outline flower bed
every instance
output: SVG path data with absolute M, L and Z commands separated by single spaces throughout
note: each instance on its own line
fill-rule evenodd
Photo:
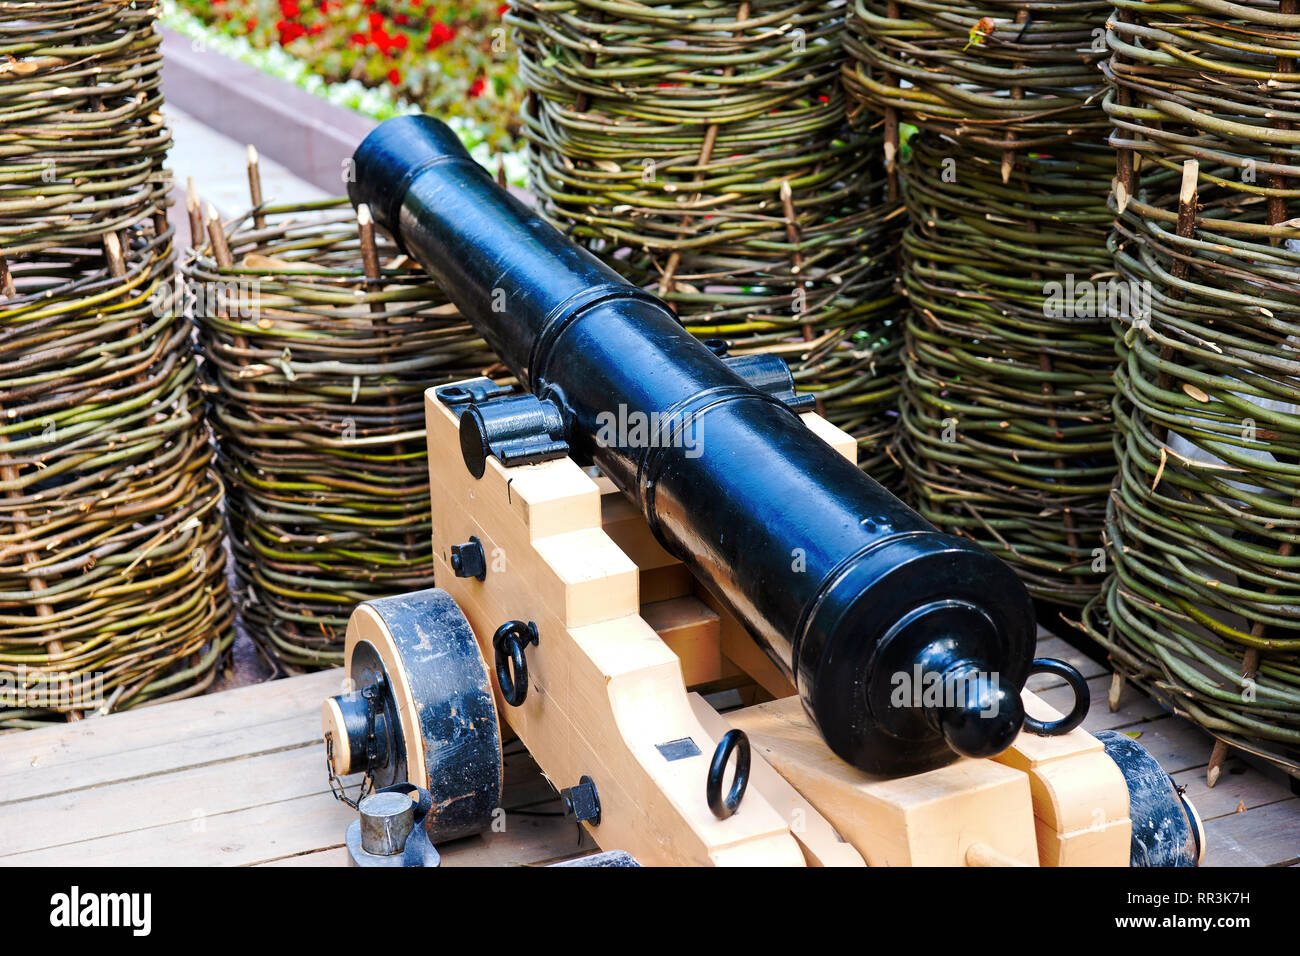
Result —
M 201 43 L 195 25 L 204 26 L 214 45 L 306 87 L 378 118 L 418 109 L 454 121 L 491 154 L 515 152 L 522 93 L 508 49 L 508 31 L 500 19 L 508 5 L 492 0 L 174 0 L 165 22 Z M 240 55 L 239 46 L 263 56 Z M 233 40 L 234 51 L 224 49 L 226 39 Z

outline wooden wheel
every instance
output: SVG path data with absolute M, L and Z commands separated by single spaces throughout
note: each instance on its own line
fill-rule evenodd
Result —
M 348 624 L 344 663 L 351 690 L 324 701 L 321 718 L 334 774 L 368 773 L 376 788 L 407 781 L 430 791 L 434 803 L 424 826 L 435 843 L 480 832 L 489 826 L 500 801 L 502 777 L 500 730 L 487 668 L 470 625 L 454 600 L 438 588 L 358 604 Z
M 1132 822 L 1131 866 L 1140 867 L 1174 866 L 1197 867 L 1204 856 L 1205 840 L 1203 825 L 1191 802 L 1181 792 L 1170 776 L 1140 744 L 1125 735 L 1111 731 L 1101 731 L 1095 735 L 1104 745 L 1106 754 L 1117 764 L 1123 773 L 1130 797 L 1129 815 Z

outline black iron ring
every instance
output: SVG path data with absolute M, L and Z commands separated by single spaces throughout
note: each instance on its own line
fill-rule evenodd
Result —
M 750 766 L 750 746 L 746 733 L 737 729 L 732 729 L 725 734 L 715 750 L 709 770 L 706 787 L 706 794 L 709 808 L 718 819 L 725 820 L 736 812 L 747 789 Z M 724 801 L 722 792 L 725 771 L 733 750 L 737 752 L 735 776 L 729 792 Z
M 1056 736 L 1068 733 L 1080 725 L 1088 713 L 1090 700 L 1089 690 L 1085 681 L 1079 671 L 1064 661 L 1047 658 L 1037 658 L 1032 661 L 1028 674 L 1043 673 L 1051 673 L 1061 677 L 1067 681 L 1074 693 L 1075 701 L 1074 707 L 1068 715 L 1056 721 L 1042 721 L 1026 716 L 1023 725 L 1025 730 L 1038 736 Z
M 524 650 L 530 644 L 539 644 L 539 633 L 535 623 L 512 620 L 500 626 L 495 633 L 492 640 L 495 656 L 495 669 L 502 696 L 509 706 L 518 707 L 526 700 L 528 689 L 528 673 Z

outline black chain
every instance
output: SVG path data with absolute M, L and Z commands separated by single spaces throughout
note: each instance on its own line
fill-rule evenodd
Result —
M 333 758 L 334 743 L 332 733 L 325 734 L 327 769 L 331 791 L 335 798 L 353 809 L 359 810 L 359 804 L 374 788 L 373 772 L 376 755 L 376 737 L 375 733 L 376 703 L 378 696 L 378 687 L 373 684 L 363 689 L 361 693 L 366 702 L 367 721 L 366 734 L 366 760 L 363 778 L 357 798 L 353 800 L 347 796 L 344 783 L 335 770 Z

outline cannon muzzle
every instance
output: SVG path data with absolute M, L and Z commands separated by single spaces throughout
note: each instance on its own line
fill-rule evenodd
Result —
M 1008 566 L 971 541 L 941 533 L 812 433 L 790 405 L 794 385 L 783 365 L 775 387 L 770 362 L 724 359 L 693 337 L 666 303 L 632 285 L 493 182 L 444 124 L 427 116 L 390 119 L 369 135 L 355 154 L 351 199 L 367 206 L 402 249 L 422 264 L 527 389 L 549 440 L 563 441 L 576 461 L 595 463 L 640 508 L 654 534 L 740 621 L 797 688 L 805 708 L 835 754 L 864 771 L 891 776 L 934 768 L 963 755 L 991 756 L 1006 748 L 1026 722 L 1019 693 L 1031 669 L 1036 623 L 1027 591 Z M 467 462 L 493 454 L 488 416 L 469 410 L 460 417 Z M 1079 713 L 1052 726 L 1029 723 L 1038 732 L 1063 732 L 1083 718 Z

